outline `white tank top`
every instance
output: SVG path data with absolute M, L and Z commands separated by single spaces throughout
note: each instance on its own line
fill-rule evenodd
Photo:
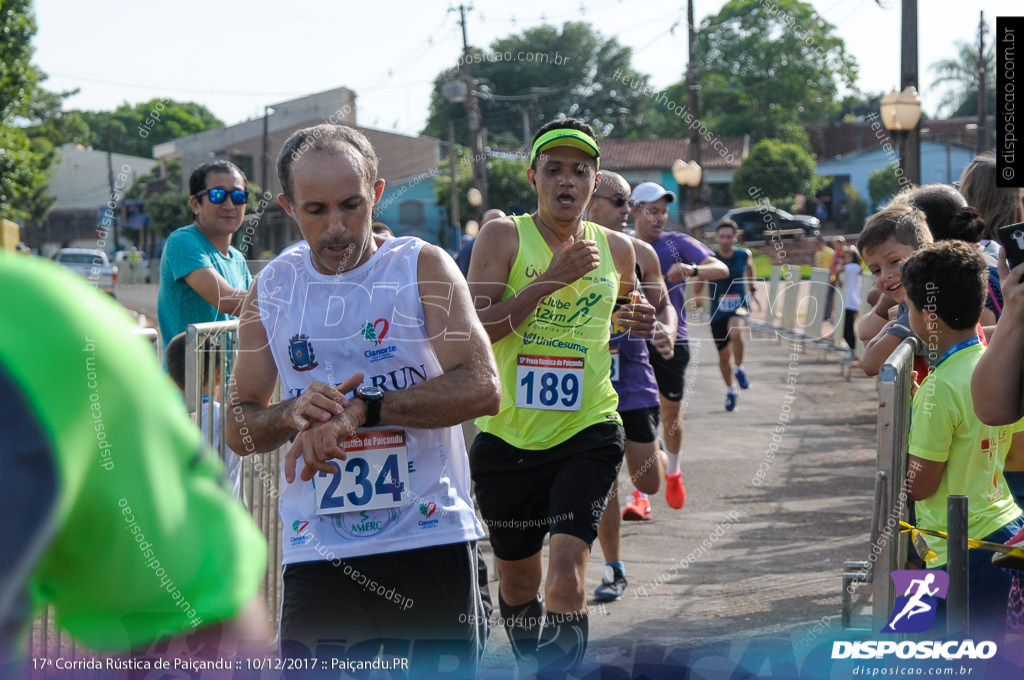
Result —
M 423 306 L 419 296 L 417 261 L 424 242 L 413 237 L 389 238 L 367 262 L 351 271 L 327 276 L 314 270 L 305 240 L 284 251 L 261 272 L 257 280 L 260 312 L 278 370 L 284 399 L 293 398 L 315 380 L 337 385 L 357 371 L 364 371 L 364 384 L 376 385 L 385 391 L 399 390 L 441 375 L 442 369 L 426 335 Z M 423 429 L 385 426 L 355 432 L 360 439 L 347 441 L 348 460 L 339 462 L 342 475 L 317 474 L 310 482 L 285 483 L 282 469 L 280 507 L 284 564 L 364 556 L 474 540 L 484 536 L 472 507 L 468 460 L 461 427 Z

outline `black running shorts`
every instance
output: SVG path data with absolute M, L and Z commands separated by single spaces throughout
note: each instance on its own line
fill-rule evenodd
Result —
M 361 557 L 288 564 L 284 566 L 280 634 L 282 656 L 287 659 L 346 659 L 363 661 L 405 659 L 409 668 L 393 667 L 389 670 L 407 671 L 391 677 L 417 676 L 417 671 L 436 669 L 440 658 L 459 660 L 452 677 L 475 678 L 486 637 L 486 617 L 481 602 L 477 572 L 478 566 L 475 542 L 463 542 Z
M 720 351 L 729 345 L 731 338 L 729 331 L 729 321 L 737 315 L 734 313 L 727 313 L 711 321 L 710 326 L 713 338 L 717 349 Z
M 478 509 L 488 530 L 494 554 L 500 559 L 511 561 L 527 558 L 540 551 L 546 534 L 570 534 L 591 545 L 595 539 L 609 491 L 617 476 L 624 454 L 624 429 L 616 423 L 602 423 L 587 428 L 554 447 L 541 451 L 520 449 L 491 434 L 481 432 L 473 442 L 469 455 Z
M 682 401 L 685 383 L 685 372 L 690 358 L 690 354 L 687 339 L 677 338 L 674 345 L 674 355 L 672 359 L 666 361 L 649 341 L 648 346 L 650 357 L 650 363 L 654 370 L 659 391 L 663 397 L 669 401 Z
M 648 407 L 618 412 L 623 421 L 625 436 L 626 440 L 638 443 L 648 443 L 654 441 L 657 437 L 657 430 L 660 419 L 660 410 L 659 406 Z

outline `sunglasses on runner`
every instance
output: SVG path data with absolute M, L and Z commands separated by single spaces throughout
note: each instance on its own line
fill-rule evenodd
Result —
M 598 198 L 611 201 L 616 208 L 621 208 L 628 204 L 628 199 L 624 198 L 620 196 L 612 197 L 599 195 L 595 194 L 593 198 Z
M 248 194 L 247 190 L 234 190 L 230 191 L 223 189 L 212 188 L 206 191 L 209 201 L 214 204 L 220 204 L 225 202 L 229 195 L 234 205 L 243 205 L 247 202 Z M 204 192 L 200 192 L 195 196 L 201 196 Z

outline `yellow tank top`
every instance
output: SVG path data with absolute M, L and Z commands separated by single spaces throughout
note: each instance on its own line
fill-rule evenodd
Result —
M 604 422 L 622 423 L 616 411 L 618 400 L 610 379 L 611 359 L 609 349 L 610 319 L 620 283 L 605 233 L 598 225 L 585 221 L 583 238 L 597 242 L 600 264 L 598 268 L 543 299 L 535 311 L 511 333 L 493 345 L 502 386 L 502 402 L 499 414 L 477 418 L 478 427 L 520 449 L 543 450 L 559 444 L 587 427 Z M 519 249 L 511 270 L 503 301 L 523 289 L 544 272 L 553 255 L 530 215 L 513 217 L 518 232 Z

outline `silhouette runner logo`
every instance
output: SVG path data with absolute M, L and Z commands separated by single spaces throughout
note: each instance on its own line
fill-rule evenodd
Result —
M 933 625 L 939 597 L 945 600 L 949 581 L 948 573 L 942 570 L 898 570 L 890 573 L 896 593 L 903 593 L 896 596 L 891 618 L 881 632 L 890 633 L 919 633 L 927 630 Z

